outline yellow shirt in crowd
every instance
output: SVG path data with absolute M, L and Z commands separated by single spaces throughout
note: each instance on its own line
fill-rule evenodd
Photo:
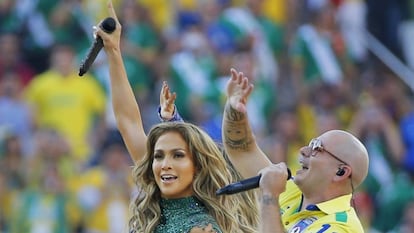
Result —
M 105 109 L 106 98 L 103 90 L 96 80 L 90 75 L 86 75 L 82 78 L 79 78 L 78 74 L 74 73 L 65 78 L 58 73 L 53 71 L 47 71 L 34 78 L 25 91 L 25 96 L 27 101 L 33 108 L 36 122 L 38 126 L 55 130 L 68 140 L 71 149 L 75 157 L 82 161 L 91 151 L 89 136 L 90 131 L 93 126 L 96 115 L 102 115 Z

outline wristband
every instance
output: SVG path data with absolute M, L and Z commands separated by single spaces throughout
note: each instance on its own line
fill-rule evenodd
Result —
M 173 117 L 172 118 L 168 120 L 164 119 L 161 115 L 161 106 L 158 106 L 158 116 L 160 121 L 163 122 L 183 122 L 183 119 L 182 118 L 176 109 L 177 109 L 175 105 L 174 107 Z

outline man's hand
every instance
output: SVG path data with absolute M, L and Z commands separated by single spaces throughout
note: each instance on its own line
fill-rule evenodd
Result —
M 240 112 L 245 113 L 246 111 L 247 100 L 253 89 L 253 84 L 249 83 L 248 77 L 247 79 L 242 72 L 237 72 L 233 67 L 231 70 L 231 77 L 227 83 L 226 94 L 231 107 L 236 110 Z
M 263 169 L 259 172 L 261 175 L 260 184 L 260 188 L 263 194 L 271 194 L 275 196 L 279 196 L 282 192 L 284 192 L 286 188 L 286 184 L 288 176 L 287 167 L 285 163 L 282 162 L 277 164 L 272 164 L 269 166 Z

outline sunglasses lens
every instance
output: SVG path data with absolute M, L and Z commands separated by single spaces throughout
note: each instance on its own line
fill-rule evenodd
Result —
M 309 145 L 310 149 L 311 147 L 313 151 L 315 148 L 315 141 L 316 140 L 312 139 Z
M 312 139 L 309 145 L 310 149 L 311 147 L 313 151 L 320 151 L 321 147 L 321 145 L 320 141 L 316 139 Z

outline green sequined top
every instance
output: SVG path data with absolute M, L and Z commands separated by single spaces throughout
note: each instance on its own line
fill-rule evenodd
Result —
M 214 218 L 209 214 L 205 206 L 199 200 L 194 197 L 184 197 L 186 198 L 172 199 L 161 199 L 160 204 L 162 211 L 160 223 L 156 228 L 154 232 L 157 233 L 188 233 L 194 227 L 204 227 L 211 223 L 215 231 L 219 233 L 223 233 L 222 232 Z

